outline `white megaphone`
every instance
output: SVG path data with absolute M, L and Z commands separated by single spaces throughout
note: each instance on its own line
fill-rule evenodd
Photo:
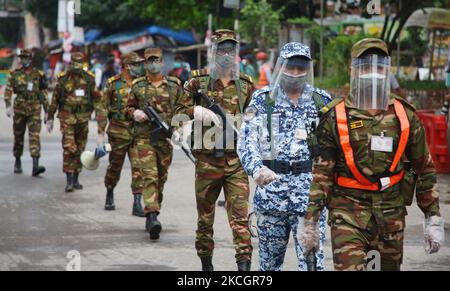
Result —
M 94 152 L 88 151 L 84 151 L 81 156 L 81 162 L 84 167 L 88 170 L 94 171 L 94 170 L 98 169 L 99 165 L 99 160 L 103 157 L 110 153 L 112 150 L 112 148 L 110 144 L 106 144 L 99 146 Z

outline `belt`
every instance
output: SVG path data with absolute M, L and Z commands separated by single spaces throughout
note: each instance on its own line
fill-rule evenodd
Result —
M 293 174 L 295 175 L 305 173 L 311 173 L 312 171 L 313 162 L 312 160 L 296 162 L 279 161 L 277 160 L 273 161 L 269 160 L 262 161 L 264 165 L 273 171 L 278 174 Z
M 93 111 L 91 110 L 89 105 L 74 105 L 76 106 L 68 105 L 63 105 L 62 107 L 61 105 L 60 111 L 62 111 L 67 112 L 72 114 L 83 113 L 89 113 Z

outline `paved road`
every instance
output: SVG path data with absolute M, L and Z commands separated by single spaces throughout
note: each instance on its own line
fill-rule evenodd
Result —
M 70 194 L 64 193 L 65 178 L 62 172 L 62 154 L 58 129 L 51 136 L 43 132 L 43 145 L 42 162 L 47 168 L 47 173 L 41 178 L 31 178 L 31 159 L 27 153 L 23 159 L 24 175 L 12 175 L 13 164 L 12 151 L 12 121 L 6 118 L 3 100 L 0 99 L 0 123 L 2 127 L 0 131 L 0 270 L 65 270 L 68 263 L 67 253 L 74 250 L 81 254 L 81 270 L 199 270 L 200 266 L 194 247 L 194 236 L 196 220 L 193 165 L 177 151 L 170 173 L 161 219 L 163 226 L 162 239 L 158 242 L 150 242 L 147 234 L 144 230 L 144 219 L 131 216 L 132 199 L 129 188 L 130 182 L 130 166 L 126 164 L 122 180 L 117 188 L 117 212 L 103 212 L 105 190 L 103 184 L 106 161 L 97 172 L 82 172 L 81 181 L 85 186 L 84 190 Z M 406 233 L 404 270 L 450 270 L 450 231 L 446 229 L 447 242 L 438 255 L 425 255 L 422 246 L 422 217 L 416 205 L 409 209 L 408 226 Z M 235 265 L 231 234 L 224 209 L 218 208 L 216 215 L 216 226 L 215 230 L 216 246 L 214 261 L 217 270 L 235 270 Z M 450 176 L 439 176 L 443 212 L 446 220 L 450 222 Z M 296 270 L 296 260 L 292 245 L 286 256 L 285 270 Z M 326 269 L 332 271 L 331 250 L 329 240 L 326 245 Z M 89 147 L 94 148 L 95 135 L 91 133 Z M 253 267 L 256 271 L 258 262 L 256 252 Z M 91 132 L 95 133 L 95 124 L 91 124 Z

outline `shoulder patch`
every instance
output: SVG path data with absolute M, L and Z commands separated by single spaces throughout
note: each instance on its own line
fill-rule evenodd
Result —
M 251 76 L 248 75 L 244 73 L 240 73 L 240 79 L 244 80 L 252 84 L 254 83 L 254 82 Z
M 202 69 L 198 70 L 193 70 L 191 73 L 191 77 L 193 78 L 203 76 L 207 76 L 208 74 L 208 70 L 206 69 Z
M 108 79 L 108 83 L 115 83 L 113 82 L 117 81 L 121 79 L 121 76 L 119 75 L 115 75 L 117 76 L 114 76 Z
M 142 76 L 144 77 L 140 77 L 138 78 L 133 80 L 132 84 L 133 86 L 141 82 L 142 81 L 146 80 L 146 77 Z
M 413 106 L 415 105 L 410 104 L 408 101 L 401 97 L 394 94 L 392 94 L 393 97 L 401 102 L 402 102 L 403 105 L 407 108 L 413 111 L 414 113 L 417 109 Z
M 180 80 L 177 77 L 169 76 L 167 77 L 167 81 L 174 83 L 179 86 L 183 85 L 182 84 Z
M 345 100 L 341 98 L 337 98 L 335 99 L 334 99 L 320 110 L 321 115 L 322 114 L 326 114 L 327 113 L 336 106 L 343 101 Z
M 60 74 L 59 72 L 58 78 L 61 78 L 65 76 L 66 74 L 66 72 L 61 72 Z

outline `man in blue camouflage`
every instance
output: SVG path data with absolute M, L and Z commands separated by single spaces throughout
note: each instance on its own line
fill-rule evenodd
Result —
M 281 50 L 271 85 L 254 92 L 250 106 L 246 111 L 238 145 L 238 153 L 247 173 L 254 178 L 258 186 L 254 199 L 254 204 L 259 236 L 260 271 L 281 271 L 291 231 L 294 239 L 298 261 L 298 270 L 303 271 L 310 270 L 302 247 L 297 237 L 308 205 L 310 185 L 312 181 L 312 167 L 313 153 L 317 147 L 314 136 L 319 110 L 332 100 L 329 94 L 313 87 L 313 76 L 312 61 L 309 47 L 299 43 L 288 43 Z M 325 235 L 325 215 L 323 215 L 320 224 L 321 245 L 312 257 L 315 262 L 314 270 L 323 270 L 323 250 L 322 246 Z

